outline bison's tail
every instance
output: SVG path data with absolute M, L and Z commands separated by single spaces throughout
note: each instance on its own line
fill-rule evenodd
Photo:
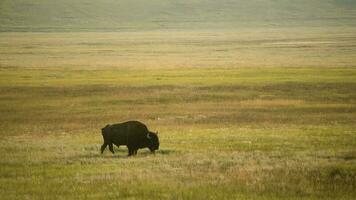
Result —
M 102 134 L 104 134 L 105 130 L 106 129 L 112 125 L 108 124 L 103 128 L 102 129 Z

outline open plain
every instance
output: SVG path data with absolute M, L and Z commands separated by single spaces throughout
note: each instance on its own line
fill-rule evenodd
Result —
M 214 1 L 210 0 L 176 1 L 155 0 L 151 1 L 133 0 L 74 1 L 63 0 L 57 1 L 5 0 L 0 2 L 0 199 L 10 200 L 37 199 L 339 199 L 356 199 L 356 38 L 355 17 L 356 3 L 350 0 L 300 1 L 267 0 L 235 1 L 230 0 Z M 116 148 L 114 156 L 107 150 L 102 156 L 99 149 L 103 141 L 100 129 L 106 125 L 133 119 L 143 121 L 151 131 L 159 131 L 160 149 L 154 156 L 146 149 L 139 150 L 137 157 L 127 157 L 127 147 Z

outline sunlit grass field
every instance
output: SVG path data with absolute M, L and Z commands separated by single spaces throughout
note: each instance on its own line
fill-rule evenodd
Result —
M 0 200 L 55 199 L 69 200 L 74 199 L 142 199 L 146 200 L 167 199 L 201 200 L 214 199 L 251 199 L 255 200 L 286 199 L 355 200 L 356 193 L 356 0 L 248 0 L 40 0 L 0 0 Z M 137 156 L 127 157 L 127 147 L 115 148 L 115 156 L 107 150 L 102 156 L 99 149 L 102 143 L 101 128 L 108 124 L 123 122 L 128 120 L 138 120 L 146 124 L 151 131 L 157 131 L 161 142 L 160 150 L 153 155 L 146 149 L 139 150 Z
M 76 69 L 48 67 L 1 67 L 0 72 L 0 187 L 1 199 L 293 199 L 354 199 L 356 183 L 356 69 L 351 67 L 311 67 L 285 68 L 281 67 L 247 68 L 187 68 L 151 69 L 147 68 L 117 69 L 108 68 Z M 127 157 L 127 147 L 116 148 L 113 156 L 108 150 L 101 156 L 99 150 L 102 140 L 100 129 L 108 123 L 122 122 L 131 119 L 136 119 L 146 123 L 150 130 L 158 131 L 161 143 L 160 149 L 154 156 L 147 150 L 140 150 L 136 157 Z
M 306 29 L 249 29 L 229 31 L 172 31 L 49 33 L 0 33 L 0 156 L 0 199 L 223 199 L 354 199 L 356 183 L 356 68 L 356 40 L 354 27 L 335 30 L 319 28 Z M 100 156 L 99 150 L 102 140 L 100 129 L 109 123 L 115 123 L 133 119 L 142 121 L 153 131 L 158 131 L 161 143 L 160 150 L 153 156 L 146 150 L 140 150 L 137 156 L 128 158 L 126 147 L 115 148 L 115 156 L 108 151 Z

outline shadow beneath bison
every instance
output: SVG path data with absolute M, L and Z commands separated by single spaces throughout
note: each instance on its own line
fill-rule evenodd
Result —
M 119 158 L 125 157 L 144 157 L 160 155 L 168 155 L 172 154 L 177 153 L 177 151 L 169 149 L 164 149 L 156 151 L 153 153 L 147 150 L 144 150 L 138 151 L 137 155 L 131 156 L 127 156 L 128 154 L 127 150 L 125 149 L 116 149 L 115 152 L 115 154 L 110 154 L 112 155 L 110 157 L 114 158 L 121 157 Z M 98 155 L 100 156 L 107 157 L 108 154 L 104 155 Z
M 143 157 L 147 157 L 159 155 L 168 155 L 177 153 L 177 151 L 175 150 L 169 149 L 165 149 L 159 150 L 154 153 L 149 152 L 151 151 L 146 150 L 142 150 L 137 153 L 137 155 L 128 157 L 127 155 L 128 155 L 127 149 L 122 148 L 118 149 L 115 149 L 115 154 L 108 153 L 104 154 L 100 154 L 100 152 L 95 152 L 91 151 L 91 152 L 87 154 L 77 155 L 70 157 L 68 157 L 66 158 L 75 161 L 75 160 L 92 159 L 101 159 L 105 158 L 103 159 L 115 158 L 113 159 L 122 158 L 128 158 Z

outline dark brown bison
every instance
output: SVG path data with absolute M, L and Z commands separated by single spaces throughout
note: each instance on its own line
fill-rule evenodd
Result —
M 137 150 L 141 148 L 149 148 L 152 153 L 159 149 L 159 140 L 157 134 L 149 131 L 146 126 L 142 123 L 138 121 L 127 121 L 127 122 L 116 124 L 110 125 L 106 125 L 102 130 L 102 135 L 105 143 L 101 147 L 101 153 L 103 153 L 108 144 L 109 145 L 109 149 L 114 155 L 113 144 L 114 144 L 118 147 L 121 145 L 126 145 L 128 149 L 128 156 L 135 155 L 137 154 Z

